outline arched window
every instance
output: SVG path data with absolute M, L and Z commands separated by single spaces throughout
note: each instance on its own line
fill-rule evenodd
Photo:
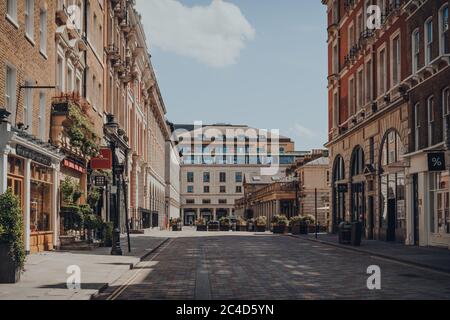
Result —
M 386 135 L 384 139 L 382 144 L 381 155 L 381 165 L 384 166 L 392 164 L 401 161 L 403 158 L 404 151 L 404 147 L 401 141 L 399 134 L 394 130 L 390 130 Z
M 343 158 L 340 156 L 338 156 L 335 161 L 333 172 L 333 181 L 335 182 L 340 181 L 345 179 L 345 167 Z
M 357 147 L 353 152 L 352 156 L 351 167 L 351 171 L 352 177 L 355 176 L 361 175 L 363 174 L 365 162 L 364 153 L 363 149 L 361 147 Z
M 449 28 L 449 10 L 448 3 L 441 8 L 439 16 L 440 48 L 440 53 L 442 54 L 446 54 L 450 53 L 448 32 Z

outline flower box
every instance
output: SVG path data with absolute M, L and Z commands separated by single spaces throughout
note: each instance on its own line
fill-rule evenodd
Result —
M 207 226 L 205 225 L 197 225 L 197 231 L 202 232 L 206 232 L 207 230 Z
M 10 254 L 10 248 L 9 244 L 0 243 L 0 283 L 9 284 L 16 283 L 20 281 L 21 272 L 20 268 L 15 261 L 11 258 Z
M 263 233 L 261 232 L 266 232 L 266 226 L 256 226 L 256 232 Z
M 283 225 L 274 225 L 273 228 L 273 233 L 276 234 L 286 234 L 288 230 L 287 226 Z

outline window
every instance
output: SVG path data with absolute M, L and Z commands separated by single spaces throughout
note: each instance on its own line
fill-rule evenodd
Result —
M 204 172 L 203 175 L 203 182 L 208 183 L 210 182 L 210 173 L 208 172 Z
M 192 172 L 187 172 L 187 182 L 190 183 L 194 183 L 194 173 Z
M 195 204 L 195 199 L 187 199 L 186 202 L 186 204 Z
M 46 55 L 47 51 L 47 11 L 45 10 L 41 10 L 40 13 L 40 50 L 42 54 Z
M 449 88 L 445 88 L 442 92 L 442 113 L 443 117 L 442 121 L 443 125 L 443 141 L 447 141 L 447 132 L 448 130 L 447 119 L 450 113 L 449 107 L 450 99 L 450 90 Z
M 34 38 L 34 0 L 26 0 L 25 9 L 25 30 L 27 37 L 31 40 L 35 39 Z
M 44 92 L 40 92 L 39 97 L 39 137 L 42 141 L 46 141 L 46 97 Z
M 348 28 L 348 52 L 350 52 L 355 43 L 355 37 L 354 35 L 355 33 L 353 24 L 351 24 Z
M 450 53 L 449 42 L 449 24 L 448 20 L 449 16 L 449 10 L 448 5 L 445 5 L 440 11 L 440 20 L 439 24 L 440 34 L 440 53 L 443 54 L 448 54 Z
M 379 61 L 378 82 L 378 94 L 379 96 L 383 95 L 386 91 L 386 49 L 382 49 L 379 53 Z
M 361 107 L 362 109 L 364 99 L 363 96 L 363 90 L 364 86 L 363 85 L 363 71 L 362 69 L 358 71 L 357 76 L 357 107 L 359 111 L 360 109 Z
M 392 44 L 392 86 L 395 86 L 399 84 L 400 80 L 400 75 L 401 55 L 400 50 L 401 52 L 400 43 L 400 36 L 397 36 L 393 39 Z
M 236 186 L 236 193 L 242 193 L 242 186 Z
M 431 173 L 429 177 L 430 183 L 429 182 L 430 188 L 430 228 L 432 233 L 437 233 L 446 235 L 450 234 L 450 203 L 449 184 L 450 178 L 449 173 L 444 171 L 445 172 Z
M 11 119 L 15 119 L 15 115 L 16 107 L 15 109 L 16 93 L 16 69 L 11 66 L 6 66 L 6 81 L 5 100 L 6 108 L 11 114 L 10 120 Z M 12 121 L 10 121 L 14 123 L 16 122 Z
M 236 172 L 235 177 L 235 182 L 238 183 L 242 183 L 243 181 L 243 176 L 242 172 Z
M 355 114 L 355 81 L 353 78 L 349 80 L 349 85 L 348 99 L 349 115 L 351 116 Z
M 335 24 L 339 22 L 339 2 L 338 0 L 334 0 L 333 3 L 333 23 L 335 23 Z
M 17 0 L 7 0 L 7 16 L 11 19 L 16 23 L 17 23 Z
M 412 62 L 412 71 L 413 73 L 417 73 L 419 65 L 420 42 L 420 35 L 419 30 L 415 30 L 413 33 L 412 38 L 412 55 L 413 53 Z
M 205 193 L 210 193 L 210 187 L 208 186 L 204 186 L 203 191 Z
M 428 122 L 428 145 L 431 146 L 433 145 L 434 122 L 434 99 L 433 97 L 429 97 L 427 101 Z
M 31 133 L 33 132 L 32 127 L 33 106 L 33 93 L 31 88 L 26 88 L 24 92 L 24 119 L 23 121 L 26 127 L 28 132 Z M 25 81 L 25 86 L 33 86 L 33 81 Z
M 226 193 L 226 186 L 220 186 L 220 193 Z
M 426 21 L 425 26 L 425 63 L 428 64 L 431 62 L 432 58 L 432 52 L 433 46 L 432 48 L 433 40 L 433 21 L 430 17 L 430 19 Z
M 73 84 L 73 69 L 70 67 L 68 67 L 67 76 L 67 90 L 70 92 L 74 91 Z
M 225 199 L 219 199 L 218 203 L 219 201 L 219 204 L 227 204 L 227 200 Z
M 420 148 L 420 142 L 419 138 L 420 134 L 420 105 L 418 102 L 414 107 L 414 126 L 415 128 L 414 133 L 414 137 L 415 149 L 417 152 Z
M 337 128 L 339 125 L 339 101 L 338 94 L 336 91 L 333 96 L 333 128 Z
M 187 186 L 187 193 L 194 193 L 194 186 Z
M 211 200 L 209 199 L 203 199 L 202 202 L 202 204 L 211 204 Z
M 58 91 L 63 92 L 64 90 L 64 68 L 63 59 L 62 57 L 58 55 L 57 62 L 57 87 Z
M 226 181 L 226 173 L 224 172 L 220 172 L 220 181 L 221 183 L 225 183 Z
M 352 157 L 352 169 L 351 167 L 353 177 L 355 176 L 362 175 L 364 171 L 365 161 L 364 152 L 362 148 L 361 147 L 357 147 L 353 152 Z
M 371 102 L 373 98 L 372 83 L 372 61 L 370 60 L 366 63 L 365 72 L 365 78 L 366 83 L 365 94 L 365 99 L 366 97 L 365 103 L 367 103 Z
M 338 46 L 336 43 L 333 47 L 333 74 L 338 74 L 339 72 L 339 55 Z

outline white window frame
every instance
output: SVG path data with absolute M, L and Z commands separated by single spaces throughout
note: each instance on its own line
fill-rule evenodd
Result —
M 356 114 L 356 106 L 355 108 L 356 102 L 356 91 L 356 84 L 355 77 L 353 76 L 348 78 L 348 111 L 349 117 L 350 117 Z
M 33 131 L 32 125 L 33 113 L 33 93 L 32 88 L 27 88 L 25 89 L 24 90 L 24 104 L 23 117 L 24 117 L 23 121 L 24 125 L 29 128 L 27 128 L 27 132 L 32 133 Z M 34 82 L 31 80 L 26 80 L 25 82 L 25 86 L 33 86 Z
M 446 141 L 448 128 L 447 127 L 447 123 L 446 119 L 447 117 L 450 113 L 450 87 L 447 87 L 442 90 L 441 102 L 442 100 L 442 105 L 443 125 L 443 141 Z
M 333 50 L 332 48 L 333 54 L 333 67 L 332 65 L 333 70 L 333 74 L 339 74 L 339 58 L 340 60 L 339 53 L 339 46 L 337 41 L 336 40 L 333 44 Z
M 25 5 L 25 34 L 28 39 L 34 44 L 34 8 L 35 8 L 34 4 L 34 0 L 26 0 Z
M 373 66 L 372 59 L 369 58 L 365 63 L 365 76 L 364 74 L 365 82 L 365 104 L 370 103 L 373 99 Z
M 420 131 L 420 103 L 416 103 L 414 106 L 414 126 L 415 128 L 414 135 L 415 151 L 418 151 L 420 147 L 419 143 Z
M 356 110 L 358 111 L 363 107 L 364 103 L 364 70 L 362 65 L 357 71 L 356 76 Z
M 5 77 L 6 81 L 5 86 L 5 104 L 6 108 L 11 114 L 10 121 L 15 124 L 16 106 L 17 85 L 16 80 L 17 82 L 17 70 L 14 65 L 6 64 L 5 73 Z
M 390 77 L 391 87 L 395 87 L 400 84 L 401 80 L 401 35 L 399 31 L 398 31 L 391 37 L 391 41 L 390 68 Z M 394 56 L 395 51 L 393 50 L 396 43 L 397 41 L 396 56 Z M 394 72 L 394 65 L 397 69 L 396 75 Z
M 419 29 L 415 29 L 412 33 L 411 38 L 412 38 L 411 42 L 412 46 L 412 72 L 413 74 L 417 73 L 419 66 L 420 60 L 419 62 L 420 50 L 420 33 Z
M 71 92 L 75 91 L 74 82 L 74 67 L 69 64 L 68 63 L 67 70 L 67 76 L 66 74 L 67 80 L 67 91 L 70 92 Z
M 339 94 L 338 90 L 335 90 L 333 93 L 333 108 L 332 113 L 333 119 L 333 128 L 338 128 L 340 123 L 339 114 L 339 109 L 340 105 L 339 100 Z
M 433 127 L 435 118 L 434 111 L 434 96 L 431 96 L 427 98 L 427 110 L 428 130 L 428 146 L 430 146 L 430 148 L 433 144 L 433 133 L 434 129 Z
M 57 86 L 61 93 L 65 91 L 65 61 L 64 56 L 58 53 L 56 61 L 57 61 L 56 70 L 56 76 Z M 61 64 L 59 64 L 59 58 L 61 62 Z
M 12 22 L 17 28 L 19 27 L 18 23 L 17 8 L 17 1 L 19 0 L 7 0 L 6 7 L 7 7 L 7 11 L 6 16 L 10 22 Z
M 43 141 L 45 141 L 46 133 L 46 95 L 44 91 L 41 91 L 39 94 L 39 138 Z
M 387 52 L 386 45 L 384 45 L 378 49 L 378 64 L 377 62 L 378 67 L 377 86 L 378 96 L 380 97 L 386 94 L 387 90 Z M 381 55 L 382 51 L 384 53 L 383 64 L 381 62 Z M 383 72 L 383 77 L 382 75 Z
M 447 19 L 446 30 L 444 27 L 444 23 L 443 19 L 444 19 L 443 13 L 446 8 L 447 10 L 447 15 L 449 8 L 448 3 L 446 3 L 440 8 L 439 13 L 439 43 L 440 51 L 439 51 L 441 55 L 445 54 L 444 50 L 445 50 L 444 46 L 445 40 L 445 32 L 450 32 L 448 31 L 449 27 L 449 23 Z M 449 54 L 450 52 L 446 53 Z M 450 43 L 449 46 L 450 48 Z
M 47 56 L 47 32 L 48 14 L 47 10 L 41 8 L 40 13 L 40 29 L 39 27 L 40 33 L 40 51 L 46 58 Z
M 433 51 L 432 53 L 433 47 L 433 21 L 432 16 L 425 21 L 424 28 L 424 37 L 425 57 L 425 64 L 428 65 L 432 61 L 432 57 Z M 429 26 L 431 27 L 431 30 L 429 30 Z M 429 35 L 429 31 L 431 32 L 431 35 Z
M 351 49 L 355 44 L 355 27 L 353 22 L 351 23 L 350 23 L 347 29 L 348 41 L 348 52 L 349 54 Z

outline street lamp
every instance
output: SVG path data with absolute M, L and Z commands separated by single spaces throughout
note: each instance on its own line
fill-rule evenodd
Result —
M 114 119 L 114 115 L 110 114 L 107 117 L 107 122 L 104 126 L 108 137 L 110 141 L 110 147 L 112 155 L 112 184 L 115 192 L 111 192 L 111 207 L 115 209 L 112 215 L 113 225 L 113 239 L 112 244 L 111 255 L 118 256 L 123 255 L 120 243 L 120 221 L 119 223 L 120 215 L 120 174 L 122 174 L 122 167 L 119 163 L 118 158 L 116 154 L 117 144 L 118 146 L 117 137 L 117 131 L 119 127 L 118 123 Z

